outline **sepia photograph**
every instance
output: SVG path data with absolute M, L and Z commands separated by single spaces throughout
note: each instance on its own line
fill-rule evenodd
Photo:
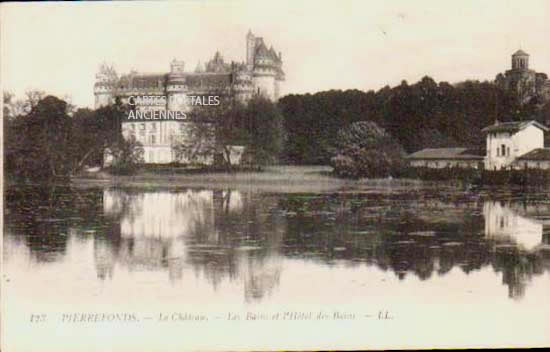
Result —
M 184 0 L 150 1 L 3 2 L 0 6 L 0 55 L 2 195 L 0 350 L 4 352 L 120 352 L 363 350 L 406 350 L 550 347 L 550 40 L 550 0 L 385 1 L 335 0 Z

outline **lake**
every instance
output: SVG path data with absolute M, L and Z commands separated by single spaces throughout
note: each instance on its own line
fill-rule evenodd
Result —
M 6 347 L 18 346 L 18 350 L 86 351 L 105 350 L 180 350 L 184 348 L 213 349 L 266 348 L 319 348 L 335 346 L 355 348 L 412 347 L 519 346 L 548 344 L 550 321 L 550 192 L 490 191 L 471 192 L 453 187 L 370 187 L 315 193 L 280 193 L 255 190 L 170 187 L 111 187 L 41 186 L 10 186 L 5 191 L 3 254 L 3 310 Z M 83 338 L 96 344 L 81 344 Z

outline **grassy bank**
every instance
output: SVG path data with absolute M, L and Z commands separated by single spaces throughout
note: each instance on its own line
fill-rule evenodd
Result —
M 550 170 L 536 169 L 506 170 L 505 169 L 496 171 L 490 170 L 479 170 L 467 168 L 446 168 L 438 169 L 422 167 L 420 168 L 412 168 L 404 169 L 402 173 L 402 177 L 427 181 L 433 181 L 457 183 L 491 187 L 492 186 L 506 186 L 529 187 L 550 187 Z
M 368 188 L 401 188 L 424 185 L 421 181 L 404 179 L 370 179 L 348 180 L 331 176 L 332 168 L 327 166 L 269 166 L 260 171 L 240 171 L 231 173 L 212 171 L 197 172 L 196 170 L 187 172 L 175 168 L 171 173 L 169 169 L 144 169 L 132 176 L 116 176 L 103 171 L 95 173 L 85 173 L 71 179 L 72 185 L 89 186 L 104 185 L 111 186 L 146 187 L 190 187 L 223 188 L 256 189 L 271 192 L 322 192 L 340 190 Z

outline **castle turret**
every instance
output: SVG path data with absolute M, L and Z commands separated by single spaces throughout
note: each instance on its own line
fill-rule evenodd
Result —
M 113 66 L 108 64 L 104 62 L 104 63 L 100 65 L 99 69 L 96 75 L 96 82 L 94 85 L 95 108 L 99 108 L 114 103 L 114 97 L 115 97 L 119 82 L 119 78 Z
M 268 50 L 262 38 L 256 38 L 256 47 L 254 60 L 253 77 L 255 90 L 255 94 L 263 96 L 271 100 L 275 100 L 279 97 L 276 96 L 276 88 L 275 79 L 277 75 L 276 55 L 274 55 L 274 51 Z
M 184 69 L 185 65 L 184 61 L 174 59 L 170 65 L 170 71 L 168 78 L 166 89 L 167 93 L 167 109 L 170 111 L 187 111 L 188 109 L 186 92 L 187 90 L 184 73 Z
M 200 61 L 197 64 L 197 65 L 194 72 L 197 73 L 203 73 L 205 70 L 203 66 Z
M 99 81 L 95 83 L 94 88 L 95 104 L 95 109 L 110 105 L 114 102 L 114 96 L 113 94 L 114 88 L 111 83 L 103 82 Z
M 180 60 L 178 60 L 174 58 L 171 63 L 170 65 L 171 71 L 170 69 L 170 74 L 176 75 L 180 74 L 181 76 L 184 72 L 185 65 L 184 61 Z

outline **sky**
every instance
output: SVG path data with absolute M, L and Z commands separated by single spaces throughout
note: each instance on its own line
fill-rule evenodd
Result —
M 520 48 L 530 54 L 530 67 L 539 72 L 550 72 L 550 1 L 541 0 L 383 1 L 295 1 L 197 0 L 193 1 L 148 1 L 50 3 L 1 3 L 0 38 L 0 82 L 3 89 L 22 97 L 26 90 L 37 89 L 61 97 L 69 96 L 73 104 L 82 107 L 94 107 L 93 87 L 98 69 L 102 62 L 112 63 L 120 74 L 134 69 L 141 72 L 168 72 L 170 61 L 174 58 L 186 61 L 186 71 L 193 71 L 200 60 L 204 64 L 218 49 L 227 61 L 245 61 L 245 37 L 249 29 L 282 53 L 286 78 L 282 94 L 312 93 L 333 89 L 377 90 L 386 85 L 395 86 L 403 80 L 413 83 L 427 75 L 438 81 L 457 82 L 468 79 L 489 80 L 510 67 L 510 55 Z

